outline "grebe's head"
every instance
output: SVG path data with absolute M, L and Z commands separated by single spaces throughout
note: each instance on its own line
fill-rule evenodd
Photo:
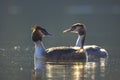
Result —
M 32 29 L 32 39 L 35 43 L 37 41 L 42 41 L 42 38 L 46 36 L 50 36 L 52 35 L 45 30 L 45 29 L 40 26 L 38 26 L 35 24 Z
M 62 32 L 64 33 L 71 32 L 76 33 L 80 35 L 85 35 L 86 33 L 86 29 L 84 24 L 80 23 L 75 23 L 75 25 L 74 23 L 70 29 L 67 29 Z

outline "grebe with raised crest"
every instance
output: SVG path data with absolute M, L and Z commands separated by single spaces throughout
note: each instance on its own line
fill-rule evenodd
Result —
M 35 44 L 35 50 L 34 57 L 35 59 L 39 59 L 43 58 L 47 61 L 54 61 L 63 60 L 67 61 L 72 60 L 76 60 L 81 61 L 86 60 L 87 56 L 87 54 L 83 49 L 77 48 L 71 47 L 73 48 L 69 47 L 63 47 L 65 46 L 58 47 L 54 47 L 46 49 L 45 48 L 42 42 L 42 38 L 46 36 L 50 36 L 52 35 L 45 30 L 45 29 L 40 26 L 34 25 L 32 33 L 32 39 Z

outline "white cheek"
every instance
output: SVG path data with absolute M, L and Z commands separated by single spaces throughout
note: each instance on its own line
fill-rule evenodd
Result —
M 45 36 L 39 29 L 38 31 L 42 36 L 43 38 Z
M 79 30 L 80 28 L 81 27 L 77 27 L 76 30 Z
M 37 31 L 41 34 L 43 33 L 39 30 Z
M 78 33 L 80 28 L 78 27 L 72 32 L 77 33 Z

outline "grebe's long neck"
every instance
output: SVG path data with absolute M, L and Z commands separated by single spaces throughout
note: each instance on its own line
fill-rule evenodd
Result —
M 76 42 L 75 47 L 78 47 L 83 48 L 85 37 L 85 35 L 78 35 L 77 41 Z
M 34 60 L 34 68 L 36 69 L 40 69 L 42 66 L 42 61 L 41 61 L 43 58 L 45 53 L 45 49 L 43 43 L 41 41 L 37 41 L 36 43 L 35 41 L 35 47 Z
M 36 43 L 35 41 L 35 57 L 40 58 L 45 54 L 45 48 L 42 42 L 41 41 L 37 41 Z

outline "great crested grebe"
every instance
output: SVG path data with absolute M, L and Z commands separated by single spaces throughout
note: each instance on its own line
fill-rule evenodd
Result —
M 92 57 L 96 57 L 103 58 L 108 56 L 108 54 L 106 50 L 98 46 L 94 45 L 88 45 L 84 46 L 84 43 L 86 35 L 86 28 L 84 24 L 80 23 L 75 23 L 75 25 L 74 23 L 70 29 L 67 29 L 62 32 L 64 33 L 71 32 L 79 34 L 78 35 L 78 37 L 76 43 L 74 47 L 77 47 L 84 48 L 84 49 L 87 53 L 88 54 L 88 58 Z
M 44 28 L 40 27 L 41 26 L 34 25 L 32 33 L 32 39 L 35 44 L 35 50 L 34 57 L 35 59 L 39 59 L 43 57 L 45 60 L 49 61 L 64 60 L 68 61 L 69 60 L 81 60 L 79 61 L 84 60 L 84 62 L 87 58 L 86 52 L 82 49 L 78 48 L 80 49 L 76 49 L 68 47 L 54 47 L 47 49 L 46 50 L 42 42 L 42 38 L 48 35 L 48 36 L 51 35 L 51 34 L 47 32 Z

